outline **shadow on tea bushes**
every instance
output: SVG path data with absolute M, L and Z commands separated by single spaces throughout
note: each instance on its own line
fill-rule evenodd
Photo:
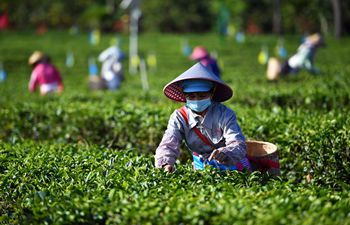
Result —
M 102 145 L 112 148 L 137 147 L 144 152 L 154 151 L 156 146 L 159 142 L 167 124 L 166 111 L 160 109 L 148 107 L 138 108 L 132 105 L 111 104 L 107 107 L 103 107 L 99 104 L 94 104 L 88 103 L 84 104 L 80 102 L 79 106 L 71 103 L 70 105 L 50 104 L 43 105 L 38 103 L 11 105 L 0 111 L 0 126 L 4 128 L 0 130 L 0 139 L 8 141 L 23 140 L 27 139 L 41 141 L 49 141 L 61 143 L 74 143 L 79 142 Z

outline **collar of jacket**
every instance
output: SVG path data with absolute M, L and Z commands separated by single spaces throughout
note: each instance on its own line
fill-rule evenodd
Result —
M 208 110 L 205 115 L 203 119 L 202 124 L 203 126 L 209 129 L 212 129 L 212 112 L 215 105 L 213 101 L 212 103 L 209 107 Z M 191 129 L 197 126 L 200 122 L 201 121 L 197 118 L 202 117 L 198 114 L 194 113 L 191 109 L 187 108 L 188 116 L 188 122 L 191 128 Z

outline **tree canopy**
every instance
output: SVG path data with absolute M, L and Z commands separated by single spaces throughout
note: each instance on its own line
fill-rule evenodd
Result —
M 207 1 L 185 0 L 144 0 L 141 6 L 142 14 L 140 22 L 142 30 L 149 31 L 174 32 L 205 32 L 217 30 L 224 24 L 232 24 L 238 29 L 253 33 L 269 33 L 273 32 L 294 33 L 300 33 L 320 31 L 324 33 L 342 32 L 344 34 L 350 33 L 350 2 L 338 0 L 312 0 L 308 1 L 300 0 L 291 1 L 271 0 L 217 0 Z M 0 15 L 8 14 L 10 29 L 28 29 L 43 26 L 56 28 L 78 26 L 84 29 L 99 28 L 105 30 L 119 30 L 127 27 L 129 13 L 120 7 L 121 0 L 78 0 L 74 1 L 66 0 L 3 0 L 0 4 Z

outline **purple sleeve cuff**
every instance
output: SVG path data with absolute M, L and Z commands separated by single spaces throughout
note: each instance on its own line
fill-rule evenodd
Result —
M 161 142 L 156 150 L 155 159 L 155 166 L 157 167 L 161 167 L 165 165 L 165 164 L 174 165 L 177 158 L 179 157 L 180 153 L 179 149 L 180 141 L 177 137 L 167 130 L 165 133 Z
M 224 162 L 225 164 L 234 165 L 236 164 L 242 160 L 246 157 L 246 143 L 243 141 L 233 141 L 226 146 L 219 149 L 221 151 L 227 156 L 227 160 L 224 160 L 227 162 Z
M 156 162 L 155 161 L 155 166 L 158 168 L 160 168 L 167 164 L 170 165 L 174 165 L 176 160 L 177 159 L 172 158 L 162 157 L 163 158 L 159 158 L 155 160 Z

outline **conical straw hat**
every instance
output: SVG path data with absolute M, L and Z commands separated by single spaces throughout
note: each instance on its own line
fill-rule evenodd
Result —
M 44 58 L 45 55 L 43 55 L 45 54 L 39 51 L 34 51 L 32 55 L 29 57 L 28 64 L 31 65 L 35 64 L 35 63 Z
M 315 46 L 325 46 L 325 43 L 323 37 L 318 33 L 308 36 L 306 40 L 308 41 L 306 42 L 308 42 Z
M 222 102 L 227 100 L 231 98 L 233 94 L 232 89 L 213 73 L 200 63 L 197 63 L 180 75 L 164 87 L 163 91 L 166 96 L 171 99 L 178 102 L 186 102 L 186 99 L 183 93 L 181 84 L 185 80 L 197 79 L 201 79 L 211 81 L 216 85 L 213 96 L 213 100 L 218 102 Z
M 312 43 L 314 44 L 320 42 L 321 40 L 321 35 L 317 33 L 315 34 L 313 34 L 307 37 L 307 40 Z

